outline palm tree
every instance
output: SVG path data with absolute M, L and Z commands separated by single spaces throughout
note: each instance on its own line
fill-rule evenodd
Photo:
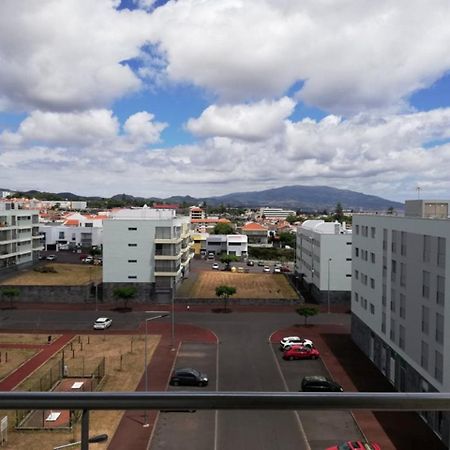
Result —
M 215 292 L 216 292 L 216 296 L 220 298 L 223 298 L 224 302 L 224 306 L 223 311 L 227 313 L 227 308 L 228 298 L 236 293 L 237 291 L 235 287 L 226 285 L 221 285 L 216 287 Z

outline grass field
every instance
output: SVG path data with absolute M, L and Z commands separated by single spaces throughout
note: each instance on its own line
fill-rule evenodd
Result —
M 106 381 L 101 390 L 106 391 L 135 391 L 137 385 L 143 374 L 144 368 L 144 335 L 134 336 L 91 335 L 76 337 L 65 349 L 65 363 L 68 367 L 69 376 L 84 370 L 86 375 L 96 367 L 104 355 L 106 359 Z M 11 427 L 14 423 L 15 411 L 0 411 L 0 417 L 8 414 L 10 427 L 8 434 L 8 445 L 2 448 L 19 450 L 48 449 L 79 439 L 80 435 L 80 423 L 76 426 L 73 432 L 16 432 Z M 112 439 L 124 411 L 92 411 L 90 415 L 90 435 L 96 435 L 106 433 Z M 58 353 L 21 385 L 18 390 L 25 390 L 38 381 L 56 361 L 61 359 L 61 353 Z M 150 361 L 160 337 L 148 335 L 148 361 Z M 96 449 L 107 449 L 108 442 L 101 444 L 95 444 Z M 71 347 L 76 353 L 73 359 Z
M 188 295 L 193 298 L 215 298 L 215 288 L 220 285 L 227 285 L 234 286 L 238 292 L 231 298 L 271 298 L 294 299 L 298 298 L 297 293 L 293 290 L 285 276 L 278 274 L 275 275 L 262 273 L 243 273 L 217 272 L 210 271 L 199 273 L 198 278 L 192 286 Z
M 55 267 L 56 273 L 43 273 L 37 272 L 32 269 L 18 274 L 10 278 L 3 280 L 0 284 L 20 286 L 29 285 L 41 285 L 45 286 L 52 285 L 84 285 L 93 282 L 101 282 L 102 278 L 102 267 L 98 266 L 75 264 L 66 264 L 50 263 L 45 265 L 48 266 Z
M 48 343 L 48 334 L 12 334 L 0 333 L 0 343 L 4 343 L 27 344 L 33 344 L 42 345 Z M 52 341 L 56 340 L 61 335 L 52 335 Z
M 38 352 L 38 349 L 22 349 L 4 348 L 0 350 L 0 379 L 4 378 L 20 366 Z

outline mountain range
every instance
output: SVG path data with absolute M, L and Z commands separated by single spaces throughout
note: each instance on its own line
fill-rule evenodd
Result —
M 210 206 L 216 206 L 223 205 L 229 207 L 280 207 L 306 211 L 313 211 L 334 209 L 339 202 L 345 210 L 364 211 L 383 211 L 389 208 L 402 209 L 404 204 L 372 195 L 368 195 L 350 190 L 345 190 L 324 186 L 308 186 L 294 185 L 259 191 L 230 193 L 222 196 L 196 198 L 189 196 L 174 196 L 164 199 L 153 197 L 135 197 L 131 195 L 123 194 L 114 195 L 109 199 L 126 202 L 143 201 L 149 202 L 153 201 L 171 203 L 186 203 L 190 205 L 205 203 Z M 41 196 L 48 194 L 53 199 L 57 198 L 61 200 L 79 200 L 92 201 L 107 200 L 107 198 L 95 196 L 81 196 L 68 192 L 54 194 L 33 190 L 20 193 L 29 196 Z M 15 192 L 12 189 L 0 189 L 1 190 Z

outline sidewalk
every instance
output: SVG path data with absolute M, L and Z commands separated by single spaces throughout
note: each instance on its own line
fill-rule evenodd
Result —
M 283 336 L 296 335 L 304 336 L 313 340 L 320 352 L 322 361 L 330 373 L 331 377 L 343 386 L 345 391 L 376 392 L 395 392 L 392 386 L 373 364 L 351 340 L 348 327 L 328 324 L 306 326 L 300 325 L 291 327 L 278 331 L 272 335 L 272 342 L 278 342 Z M 415 412 L 387 412 L 355 411 L 354 416 L 359 426 L 368 440 L 379 443 L 383 450 L 442 450 L 446 448 L 433 432 L 429 429 L 421 418 Z
M 75 334 L 64 334 L 50 344 L 44 344 L 40 346 L 43 349 L 2 380 L 0 382 L 0 391 L 12 391 L 26 378 L 50 358 L 59 351 L 69 342 L 75 337 Z M 14 344 L 14 348 L 31 348 L 26 344 Z

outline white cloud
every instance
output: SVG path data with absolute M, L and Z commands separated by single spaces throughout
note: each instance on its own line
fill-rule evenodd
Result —
M 143 11 L 116 11 L 117 1 L 108 0 L 67 0 L 63 1 L 47 0 L 36 1 L 32 0 L 3 0 L 0 4 L 0 109 L 68 111 L 101 107 L 140 87 L 140 80 L 123 61 L 139 56 L 141 46 L 145 44 L 148 25 L 148 15 Z
M 187 123 L 186 128 L 192 133 L 202 137 L 209 136 L 217 136 L 228 137 L 247 140 L 258 140 L 267 139 L 272 135 L 281 131 L 284 126 L 284 120 L 291 115 L 296 104 L 289 97 L 284 97 L 278 101 L 269 102 L 264 100 L 253 104 L 227 105 L 220 106 L 212 105 L 202 112 L 201 116 L 196 119 L 190 119 Z
M 160 141 L 160 133 L 167 127 L 166 123 L 153 122 L 154 115 L 144 111 L 130 116 L 126 121 L 124 125 L 124 130 L 128 135 L 130 140 L 135 144 L 142 144 L 144 145 L 153 144 Z
M 448 51 L 450 11 L 446 0 L 423 1 L 419 0 L 380 1 L 362 0 L 345 0 L 336 5 L 326 0 L 315 0 L 296 2 L 273 0 L 250 1 L 246 0 L 186 0 L 168 3 L 153 12 L 149 34 L 154 42 L 158 42 L 167 62 L 166 73 L 170 80 L 188 81 L 218 94 L 222 100 L 229 102 L 280 96 L 297 81 L 304 81 L 297 98 L 328 111 L 340 114 L 351 114 L 363 111 L 393 111 L 406 108 L 405 101 L 412 92 L 427 86 L 450 70 L 450 55 Z

